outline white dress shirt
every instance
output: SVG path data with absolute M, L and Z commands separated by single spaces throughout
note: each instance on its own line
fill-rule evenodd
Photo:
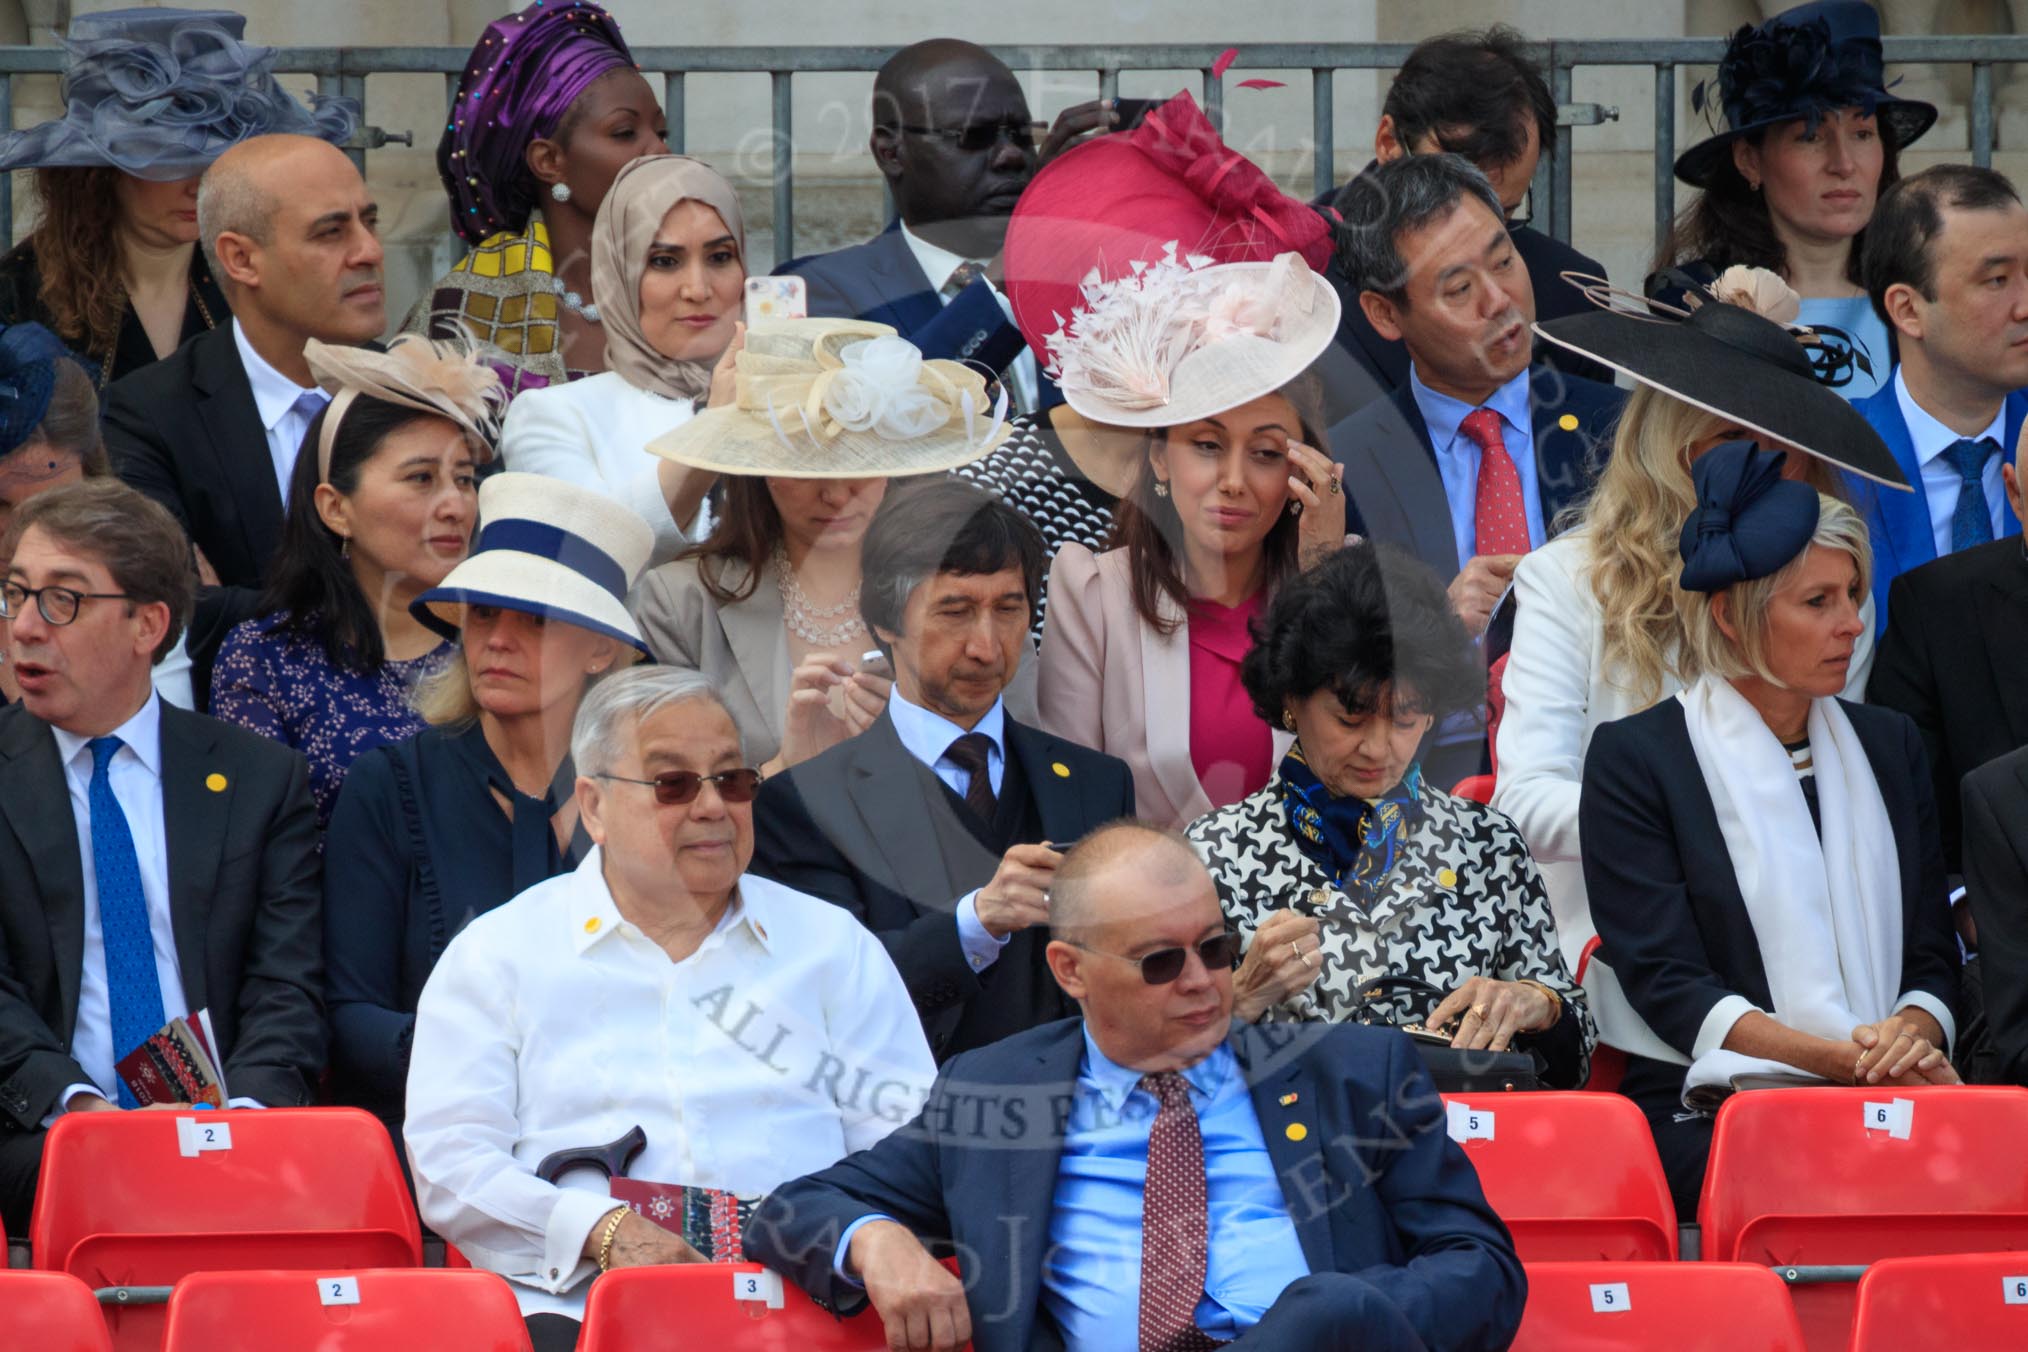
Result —
M 1963 480 L 1944 453 L 1961 437 L 1919 406 L 1908 389 L 1902 369 L 1897 366 L 1893 379 L 1895 394 L 1921 473 L 1921 485 L 1926 501 L 1938 559 L 1952 553 L 1953 520 Z M 1981 475 L 1995 540 L 2006 536 L 2004 487 L 2001 470 L 2013 441 L 2006 423 L 2004 399 L 1990 426 L 1969 440 L 1990 439 L 1999 450 L 1987 458 Z
M 909 702 L 897 687 L 890 693 L 888 711 L 898 736 L 911 755 L 930 768 L 945 785 L 962 798 L 966 794 L 971 776 L 945 754 L 950 744 L 968 731 L 940 715 Z M 975 973 L 993 965 L 1013 934 L 994 937 L 977 917 L 977 888 L 958 899 L 954 911 L 962 949 Z M 1004 745 L 1005 701 L 998 699 L 972 730 L 988 737 L 987 770 L 996 801 L 1004 779 L 1005 755 Z
M 140 710 L 112 733 L 125 744 L 108 761 L 108 784 L 126 819 L 134 847 L 147 912 L 165 1020 L 187 1013 L 169 902 L 169 872 L 161 787 L 160 697 L 152 693 Z M 78 838 L 83 883 L 84 941 L 72 1054 L 92 1082 L 68 1086 L 58 1101 L 66 1106 L 74 1093 L 93 1093 L 116 1102 L 119 1082 L 114 1062 L 132 1048 L 114 1048 L 102 922 L 99 908 L 89 793 L 94 764 L 88 737 L 52 727 L 63 767 Z
M 307 428 L 331 396 L 320 388 L 301 386 L 267 362 L 251 345 L 239 320 L 235 318 L 232 326 L 235 343 L 252 390 L 258 417 L 263 427 L 282 502 L 286 508 L 291 477 Z
M 552 1151 L 603 1144 L 640 1125 L 648 1139 L 629 1176 L 758 1196 L 882 1139 L 919 1110 L 936 1071 L 912 999 L 882 945 L 845 910 L 762 878 L 746 875 L 722 923 L 680 963 L 620 915 L 602 873 L 602 851 L 594 847 L 575 871 L 544 881 L 470 924 L 449 945 L 419 998 L 407 1092 L 405 1132 L 422 1218 L 476 1264 L 511 1278 L 524 1313 L 555 1312 L 582 1319 L 586 1279 L 597 1267 L 580 1253 L 596 1224 L 616 1206 L 597 1172 L 577 1170 L 553 1185 L 534 1178 L 534 1166 Z
M 952 298 L 943 294 L 943 288 L 960 265 L 969 261 L 984 269 L 991 259 L 968 259 L 922 238 L 901 222 L 900 228 L 905 242 L 943 304 L 947 306 Z M 1005 372 L 1010 386 L 1010 404 L 1014 412 L 1035 412 L 1038 406 L 1039 378 L 1035 354 L 1024 346 Z M 1011 302 L 1004 292 L 994 288 L 996 298 L 1009 323 L 1014 322 Z
M 671 561 L 691 540 L 683 524 L 674 521 L 658 470 L 664 461 L 646 451 L 647 443 L 694 417 L 694 404 L 635 387 L 619 373 L 608 371 L 567 383 L 523 392 L 510 403 L 500 436 L 500 452 L 505 469 L 554 477 L 605 494 L 635 511 L 654 530 L 655 542 L 648 567 Z M 700 535 L 706 528 L 702 513 L 690 527 Z

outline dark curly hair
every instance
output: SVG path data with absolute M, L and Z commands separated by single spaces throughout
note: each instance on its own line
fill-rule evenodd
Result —
M 1241 665 L 1241 679 L 1259 718 L 1280 727 L 1287 703 L 1329 687 L 1350 714 L 1366 714 L 1378 708 L 1384 696 L 1439 719 L 1482 703 L 1486 690 L 1485 669 L 1465 628 L 1452 609 L 1443 585 L 1430 568 L 1394 546 L 1364 542 L 1344 548 L 1283 584 L 1253 628 L 1253 645 Z

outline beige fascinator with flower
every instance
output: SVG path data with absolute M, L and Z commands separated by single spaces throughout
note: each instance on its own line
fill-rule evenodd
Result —
M 1173 240 L 1154 263 L 1135 262 L 1125 275 L 1106 280 L 1095 267 L 1081 283 L 1081 302 L 1047 339 L 1051 371 L 1074 411 L 1097 422 L 1124 427 L 1168 427 L 1214 416 L 1281 389 L 1308 368 L 1333 342 L 1341 314 L 1336 291 L 1295 252 L 1284 252 L 1269 262 L 1216 263 L 1206 256 L 1179 253 Z
M 418 334 L 398 335 L 384 351 L 328 344 L 312 339 L 305 344 L 305 356 L 314 380 L 334 395 L 325 413 L 317 449 L 319 483 L 328 481 L 332 450 L 339 427 L 354 401 L 362 396 L 444 418 L 462 429 L 481 463 L 492 460 L 497 427 L 507 396 L 498 374 L 483 361 L 476 344 L 458 340 L 433 340 Z
M 718 473 L 815 478 L 864 478 L 912 475 L 948 470 L 987 455 L 1008 438 L 1005 393 L 989 398 L 985 376 L 960 362 L 928 359 L 890 326 L 855 320 L 797 319 L 755 324 L 735 358 L 736 396 L 731 404 L 709 408 L 648 444 L 648 452 L 679 463 Z

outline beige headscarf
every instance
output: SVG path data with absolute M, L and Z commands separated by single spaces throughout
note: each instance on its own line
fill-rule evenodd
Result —
M 681 201 L 692 198 L 716 210 L 738 245 L 743 264 L 746 256 L 743 220 L 735 190 L 725 178 L 703 161 L 680 154 L 638 158 L 622 168 L 601 204 L 594 224 L 592 254 L 592 292 L 601 316 L 607 366 L 633 386 L 678 399 L 696 399 L 706 395 L 715 361 L 675 361 L 663 355 L 646 340 L 640 321 L 640 284 L 646 268 L 647 253 L 666 214 Z

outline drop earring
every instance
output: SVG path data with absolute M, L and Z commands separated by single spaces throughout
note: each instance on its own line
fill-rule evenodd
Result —
M 561 203 L 571 201 L 572 193 L 568 185 L 562 182 L 557 182 L 550 187 L 550 195 L 554 201 Z
M 1156 498 L 1167 499 L 1170 495 L 1169 487 L 1166 481 L 1156 480 L 1153 485 L 1153 491 Z
M 350 554 L 350 536 L 341 536 L 341 560 L 349 562 Z
M 1285 708 L 1282 713 L 1281 722 L 1284 730 L 1293 733 L 1297 731 L 1297 725 L 1292 711 Z

